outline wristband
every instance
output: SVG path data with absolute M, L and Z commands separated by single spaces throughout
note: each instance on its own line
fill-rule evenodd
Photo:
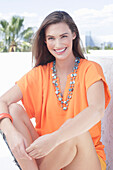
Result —
M 10 114 L 6 113 L 1 113 L 0 116 L 0 120 L 4 118 L 9 118 L 13 123 L 13 119 Z

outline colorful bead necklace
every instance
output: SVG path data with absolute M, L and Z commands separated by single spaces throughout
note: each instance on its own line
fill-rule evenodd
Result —
M 74 89 L 75 79 L 77 75 L 77 72 L 78 66 L 80 62 L 80 58 L 76 57 L 75 62 L 75 64 L 73 68 L 73 71 L 70 76 L 71 76 L 70 87 L 68 91 L 67 99 L 64 101 L 63 102 L 63 97 L 60 91 L 59 91 L 57 79 L 57 75 L 55 65 L 56 65 L 56 61 L 53 61 L 52 74 L 52 82 L 55 88 L 55 92 L 59 102 L 61 103 L 61 107 L 62 107 L 64 111 L 68 109 L 68 104 L 70 100 L 72 97 L 73 91 Z

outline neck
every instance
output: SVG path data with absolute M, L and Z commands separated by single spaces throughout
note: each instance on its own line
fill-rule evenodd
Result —
M 71 58 L 70 60 L 70 58 L 64 61 L 64 60 L 61 61 L 60 59 L 60 61 L 56 59 L 56 65 L 57 75 L 61 75 L 62 73 L 62 75 L 66 74 L 67 75 L 71 73 L 75 64 L 75 57 Z

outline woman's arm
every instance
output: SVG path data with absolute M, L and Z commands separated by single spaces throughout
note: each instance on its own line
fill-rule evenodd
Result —
M 3 132 L 5 135 L 9 146 L 12 151 L 13 149 L 13 155 L 15 152 L 16 157 L 21 158 L 27 159 L 31 160 L 31 159 L 27 154 L 25 150 L 25 147 L 27 143 L 27 141 L 23 135 L 18 131 L 17 130 L 13 125 L 13 124 L 10 120 L 9 118 L 2 118 L 4 119 L 0 120 L 0 128 Z M 18 85 L 16 85 L 14 86 L 0 98 L 0 113 L 8 113 L 9 115 L 9 109 L 10 105 L 17 102 L 22 99 L 23 96 L 22 95 L 20 88 L 19 89 Z
M 104 85 L 102 80 L 101 80 L 99 81 L 98 81 L 89 87 L 88 91 L 87 92 L 88 107 L 81 112 L 76 116 L 75 117 L 68 120 L 56 131 L 50 134 L 44 135 L 35 140 L 26 150 L 29 155 L 30 156 L 36 159 L 38 159 L 45 156 L 52 151 L 55 147 L 64 142 L 65 142 L 70 139 L 82 134 L 83 133 L 87 131 L 97 123 L 101 120 L 104 115 L 105 106 L 105 102 Z
M 82 111 L 76 116 L 73 118 L 68 120 L 60 127 L 58 131 L 56 131 L 57 135 L 59 139 L 58 140 L 59 144 L 64 142 L 72 138 L 82 134 L 83 133 L 87 131 L 91 128 L 97 123 L 101 120 L 104 115 L 105 107 L 105 98 L 104 89 L 104 85 L 102 80 L 96 82 L 88 88 L 87 95 L 88 107 Z
M 0 97 L 0 114 L 3 113 L 8 113 L 9 115 L 9 106 L 13 103 L 15 103 L 22 99 L 22 94 L 18 86 L 19 85 L 16 85 L 14 86 L 3 95 Z M 12 128 L 12 124 L 10 120 L 8 119 L 10 118 L 5 118 L 1 120 L 0 121 L 0 128 L 4 133 L 8 133 L 7 132 L 10 126 L 11 129 Z

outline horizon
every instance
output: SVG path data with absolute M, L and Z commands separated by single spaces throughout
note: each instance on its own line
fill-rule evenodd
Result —
M 27 27 L 31 26 L 34 27 L 38 28 L 41 23 L 46 16 L 50 13 L 56 10 L 63 10 L 67 12 L 71 15 L 75 22 L 79 30 L 81 37 L 86 34 L 90 32 L 92 37 L 97 37 L 97 39 L 103 39 L 103 43 L 105 41 L 109 41 L 113 42 L 113 30 L 112 32 L 113 24 L 113 4 L 112 0 L 103 0 L 92 2 L 90 0 L 86 0 L 85 2 L 81 0 L 77 1 L 78 0 L 71 0 L 67 2 L 63 0 L 56 0 L 54 3 L 52 0 L 48 0 L 48 1 L 44 0 L 43 1 L 39 0 L 37 3 L 37 0 L 33 0 L 28 2 L 27 0 L 22 0 L 15 2 L 15 0 L 3 0 L 5 1 L 0 0 L 1 5 L 0 6 L 0 20 L 5 19 L 10 22 L 11 17 L 15 15 L 24 17 L 24 26 Z M 46 4 L 44 6 L 44 1 L 45 1 Z

